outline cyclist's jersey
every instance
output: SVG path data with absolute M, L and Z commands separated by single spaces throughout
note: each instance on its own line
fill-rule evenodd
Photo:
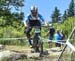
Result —
M 31 22 L 35 20 L 35 19 L 39 21 L 40 23 L 44 22 L 44 20 L 42 16 L 42 15 L 39 14 L 35 17 L 33 17 L 33 16 L 29 14 L 25 19 L 27 25 L 31 20 Z
M 53 36 L 55 32 L 55 30 L 52 26 L 49 30 L 50 36 Z
M 54 39 L 57 43 L 60 39 L 61 41 L 61 37 L 59 33 L 56 33 L 54 36 Z

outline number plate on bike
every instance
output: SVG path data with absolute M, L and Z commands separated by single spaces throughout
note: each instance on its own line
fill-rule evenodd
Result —
M 36 28 L 35 29 L 35 33 L 40 33 L 40 29 Z

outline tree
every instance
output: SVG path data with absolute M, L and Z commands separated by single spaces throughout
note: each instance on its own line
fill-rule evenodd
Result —
M 62 17 L 62 19 L 63 21 L 67 19 L 68 15 L 67 17 L 67 11 L 64 11 L 64 13 Z
M 68 11 L 68 17 L 74 16 L 74 0 L 71 0 Z
M 59 22 L 60 18 L 60 14 L 58 8 L 56 6 L 55 9 L 52 15 L 51 16 L 53 24 L 54 23 Z
M 23 20 L 24 17 L 24 13 L 22 11 L 20 11 L 21 9 L 20 8 L 22 8 L 24 6 L 24 3 L 23 4 L 24 0 L 0 0 L 0 19 L 2 16 L 3 20 L 5 20 L 5 24 L 4 24 L 5 27 L 6 25 L 11 25 L 13 23 L 13 20 L 15 20 L 20 23 L 21 21 L 20 20 Z M 15 10 L 16 12 L 13 12 L 13 13 L 11 12 L 12 8 L 15 8 Z M 0 24 L 0 25 L 3 25 L 3 24 Z M 18 11 L 19 11 L 19 12 Z M 17 20 L 18 20 L 18 21 Z
M 1 7 L 0 8 L 6 9 L 13 8 L 11 7 L 12 5 L 15 9 L 19 9 L 17 8 L 24 6 L 24 2 L 23 4 L 24 0 L 0 0 L 0 5 Z
M 15 12 L 16 10 L 19 11 L 21 10 L 20 7 L 21 9 L 24 5 L 23 1 L 24 3 L 24 0 L 0 0 L 0 16 L 5 16 L 3 15 L 7 16 L 6 13 L 7 15 L 9 11 L 9 16 L 12 15 L 11 12 L 12 8 L 15 8 Z M 20 12 L 18 12 L 18 13 L 19 13 Z

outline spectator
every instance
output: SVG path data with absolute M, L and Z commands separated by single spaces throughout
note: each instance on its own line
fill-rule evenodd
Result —
M 49 36 L 48 39 L 48 43 L 49 49 L 51 44 L 51 43 L 54 37 L 55 30 L 53 26 L 51 25 L 47 34 Z
M 56 43 L 55 42 L 56 47 L 60 47 L 61 45 L 62 44 L 58 43 L 61 39 L 60 31 L 58 30 L 56 30 L 56 33 L 54 35 L 54 39 Z
M 61 41 L 62 43 L 65 42 L 65 40 L 64 42 L 65 36 L 62 30 L 61 31 L 60 33 L 61 37 Z M 61 47 L 63 47 L 63 44 L 61 44 Z
M 64 40 L 65 38 L 65 36 L 62 30 L 61 30 L 60 34 L 61 36 L 61 40 Z

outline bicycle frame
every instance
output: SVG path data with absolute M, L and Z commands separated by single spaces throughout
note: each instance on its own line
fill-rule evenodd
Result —
M 41 31 L 40 27 L 36 26 L 34 28 L 35 31 L 34 32 L 33 43 L 33 47 L 35 52 L 40 52 L 40 56 L 43 52 L 43 43 L 41 39 Z

